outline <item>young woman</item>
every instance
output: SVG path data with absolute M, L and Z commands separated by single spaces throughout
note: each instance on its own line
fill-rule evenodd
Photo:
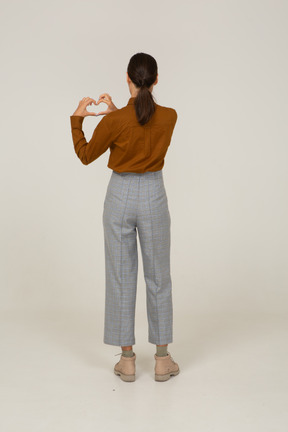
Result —
M 137 233 L 139 237 L 143 262 L 143 268 L 146 285 L 146 300 L 149 335 L 147 341 L 156 345 L 155 362 L 155 380 L 164 381 L 179 373 L 179 366 L 167 351 L 168 345 L 173 339 L 172 285 L 170 271 L 170 228 L 171 222 L 163 176 L 164 159 L 169 146 L 177 119 L 177 112 L 172 108 L 159 105 L 154 101 L 153 88 L 158 81 L 158 69 L 156 60 L 150 54 L 138 53 L 131 57 L 127 68 L 126 77 L 131 96 L 126 106 L 118 110 L 107 93 L 101 94 L 97 102 L 89 97 L 82 98 L 75 112 L 70 118 L 72 135 L 75 152 L 84 165 L 88 165 L 110 148 L 110 157 L 107 165 L 112 171 L 104 202 L 103 219 L 105 246 L 105 275 L 106 281 L 105 306 L 104 343 L 122 347 L 121 360 L 114 366 L 114 373 L 125 381 L 135 381 L 135 363 L 136 355 L 133 350 L 135 339 L 134 329 L 138 266 Z M 87 115 L 105 115 L 98 124 L 90 141 L 86 141 L 82 128 L 83 120 Z M 93 104 L 97 105 L 103 101 L 108 107 L 106 111 L 95 113 L 87 111 L 87 106 Z

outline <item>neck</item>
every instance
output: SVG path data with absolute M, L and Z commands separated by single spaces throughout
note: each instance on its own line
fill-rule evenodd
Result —
M 131 97 L 135 98 L 139 92 L 140 91 L 133 93 L 135 92 L 133 92 L 130 97 Z M 150 92 L 152 91 L 150 90 L 149 90 Z

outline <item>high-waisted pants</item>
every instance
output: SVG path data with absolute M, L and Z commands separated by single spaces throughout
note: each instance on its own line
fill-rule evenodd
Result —
M 172 285 L 170 273 L 170 228 L 171 222 L 163 176 L 163 171 L 147 172 L 142 173 L 130 172 L 119 173 L 112 170 L 104 202 L 103 218 L 105 253 L 105 277 L 106 281 L 105 302 L 104 343 L 111 345 L 126 346 L 135 345 L 135 313 L 138 267 L 137 236 L 138 232 L 142 255 L 144 276 L 146 284 L 146 304 L 148 323 L 148 341 L 153 344 L 164 345 L 172 342 L 172 327 L 173 321 L 172 298 Z

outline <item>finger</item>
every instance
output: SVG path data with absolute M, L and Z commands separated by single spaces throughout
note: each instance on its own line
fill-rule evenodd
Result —
M 107 99 L 107 97 L 101 97 L 100 99 L 99 97 L 97 104 L 102 103 L 106 103 L 109 107 L 109 105 L 112 101 L 111 99 Z
M 84 107 L 88 107 L 86 106 L 93 104 L 91 103 L 95 102 L 95 100 L 91 98 L 89 98 L 85 100 L 84 101 L 83 103 Z
M 102 93 L 102 95 L 101 93 L 99 97 L 103 97 L 107 96 L 108 97 L 112 97 L 107 93 Z
M 107 103 L 105 104 L 109 105 L 109 101 L 102 99 L 103 100 L 99 100 L 97 103 L 97 105 L 101 103 Z
M 99 98 L 100 100 L 100 98 L 103 99 L 101 98 L 108 100 L 110 100 L 111 102 L 112 98 L 108 93 L 104 93 L 100 95 Z
M 96 103 L 95 99 L 91 98 L 88 98 L 86 102 L 88 102 L 90 104 L 95 103 L 96 105 Z
M 99 115 L 103 115 L 108 114 L 108 113 L 107 109 L 106 111 L 102 111 L 97 114 Z

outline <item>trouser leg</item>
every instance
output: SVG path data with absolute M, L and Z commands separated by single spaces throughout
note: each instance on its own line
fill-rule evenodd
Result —
M 118 183 L 115 181 L 111 184 L 104 203 L 103 220 L 105 252 L 105 278 L 106 282 L 105 301 L 104 343 L 112 345 L 123 346 L 135 345 L 135 310 L 136 298 L 138 265 L 137 236 L 134 213 L 133 199 L 133 191 L 128 194 L 129 188 L 129 182 L 121 182 L 120 178 Z
M 144 277 L 146 282 L 146 302 L 149 334 L 148 339 L 152 344 L 163 345 L 173 342 L 173 327 L 172 284 L 170 272 L 170 230 L 171 222 L 166 193 L 162 179 L 153 180 L 151 176 L 146 184 L 146 188 L 143 187 L 139 203 L 137 218 L 137 224 L 143 262 Z

